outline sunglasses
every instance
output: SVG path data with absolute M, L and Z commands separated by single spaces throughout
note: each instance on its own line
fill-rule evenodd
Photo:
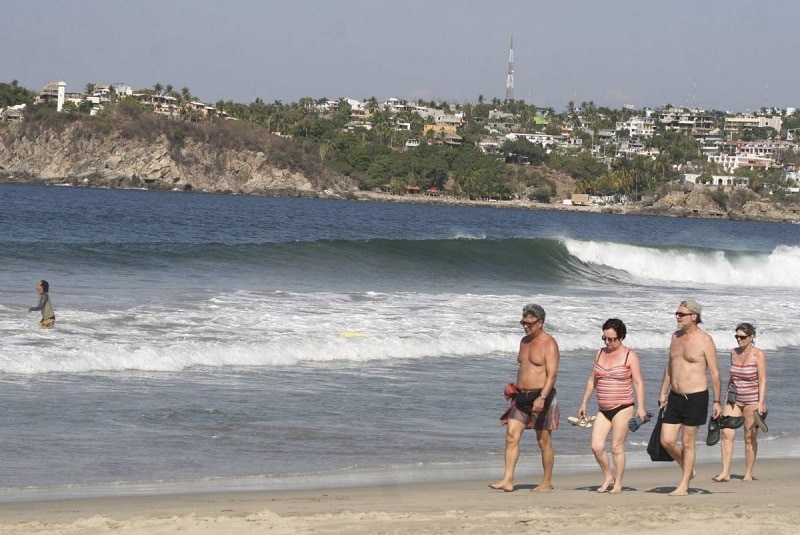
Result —
M 734 335 L 734 338 L 737 340 L 744 340 L 750 337 L 748 336 L 750 335 Z
M 526 327 L 531 327 L 538 323 L 541 320 L 532 321 L 534 322 L 529 322 L 522 320 L 519 322 L 521 326 Z
M 604 336 L 601 336 L 602 341 L 607 342 L 615 342 L 619 340 L 619 337 L 609 337 L 602 335 Z
M 694 313 L 684 313 L 677 311 L 674 313 L 676 317 L 682 318 L 690 315 Z

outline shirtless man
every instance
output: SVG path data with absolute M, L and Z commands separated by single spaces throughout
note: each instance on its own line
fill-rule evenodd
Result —
M 717 418 L 721 413 L 720 397 L 721 386 L 716 347 L 711 336 L 700 328 L 702 308 L 697 301 L 689 299 L 681 302 L 675 313 L 678 329 L 672 336 L 669 351 L 669 360 L 665 370 L 658 403 L 662 408 L 666 406 L 661 433 L 661 443 L 682 468 L 682 479 L 670 496 L 684 496 L 689 494 L 689 482 L 695 475 L 695 463 L 696 457 L 695 444 L 699 427 L 705 424 L 708 414 L 708 388 L 707 373 L 710 374 L 713 393 L 712 417 Z M 678 434 L 682 426 L 681 446 L 677 444 Z
M 526 334 L 521 340 L 518 356 L 519 368 L 516 383 L 509 384 L 506 390 L 506 397 L 512 400 L 509 408 L 500 420 L 507 425 L 505 456 L 505 470 L 503 479 L 488 486 L 494 489 L 510 492 L 514 490 L 514 472 L 519 456 L 519 446 L 523 430 L 532 428 L 536 430 L 537 441 L 541 451 L 543 471 L 542 482 L 532 490 L 536 492 L 550 492 L 552 488 L 552 475 L 554 463 L 554 455 L 551 438 L 551 432 L 557 429 L 560 413 L 557 401 L 555 385 L 560 355 L 558 345 L 554 338 L 543 330 L 545 312 L 542 307 L 536 304 L 529 304 L 523 308 L 523 316 L 520 322 Z

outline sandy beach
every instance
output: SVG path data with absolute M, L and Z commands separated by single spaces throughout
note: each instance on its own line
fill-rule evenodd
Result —
M 791 225 L 673 219 L 629 218 L 553 211 L 434 209 L 414 205 L 90 189 L 7 186 L 3 192 L 11 206 L 3 231 L 2 374 L 3 454 L 0 458 L 0 534 L 206 533 L 452 534 L 473 533 L 797 533 L 800 435 L 792 419 L 797 363 L 798 284 L 786 271 L 800 259 L 800 240 Z M 769 432 L 761 439 L 755 482 L 743 482 L 743 446 L 739 432 L 731 483 L 711 482 L 720 469 L 719 448 L 699 447 L 700 466 L 689 497 L 669 497 L 680 477 L 676 465 L 649 462 L 644 452 L 649 430 L 629 437 L 629 467 L 622 495 L 597 494 L 602 477 L 591 456 L 587 430 L 565 424 L 556 433 L 555 489 L 546 495 L 529 492 L 542 476 L 535 438 L 526 434 L 514 493 L 489 490 L 502 473 L 504 385 L 516 375 L 520 308 L 533 299 L 544 303 L 562 354 L 558 382 L 564 418 L 576 411 L 600 337 L 600 320 L 614 313 L 631 319 L 630 342 L 639 354 L 650 401 L 661 382 L 676 300 L 695 297 L 708 309 L 704 321 L 717 341 L 722 377 L 737 321 L 757 321 L 760 347 L 769 353 Z M 49 278 L 58 320 L 56 329 L 41 330 L 29 309 L 38 277 Z
M 512 494 L 488 489 L 486 481 L 473 481 L 282 492 L 238 492 L 98 498 L 0 504 L 0 534 L 164 534 L 169 533 L 234 534 L 262 533 L 285 534 L 446 534 L 498 534 L 511 532 L 565 534 L 703 533 L 708 534 L 797 533 L 800 514 L 795 505 L 800 484 L 800 460 L 758 460 L 755 482 L 743 482 L 740 469 L 728 484 L 710 481 L 718 469 L 717 463 L 699 466 L 688 497 L 668 497 L 679 475 L 677 467 L 666 463 L 628 471 L 622 495 L 598 494 L 599 472 L 556 476 L 554 491 L 547 494 L 530 493 L 534 480 L 520 480 Z

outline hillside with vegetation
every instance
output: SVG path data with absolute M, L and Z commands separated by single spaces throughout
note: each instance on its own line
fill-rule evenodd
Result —
M 671 212 L 676 215 L 797 219 L 764 214 L 794 202 L 777 184 L 781 183 L 781 169 L 736 171 L 748 179 L 748 188 L 695 188 L 679 183 L 680 175 L 688 169 L 710 176 L 720 171 L 704 159 L 696 136 L 667 130 L 644 141 L 649 155 L 620 153 L 626 131 L 597 150 L 601 133 L 634 116 L 635 110 L 615 110 L 571 102 L 563 114 L 517 101 L 487 103 L 480 96 L 476 104 L 452 105 L 446 102 L 416 102 L 417 106 L 463 117 L 457 129 L 458 144 L 449 143 L 442 133 L 425 126 L 431 121 L 414 112 L 394 112 L 373 98 L 364 101 L 362 121 L 354 122 L 354 110 L 347 100 L 303 99 L 295 103 L 266 103 L 258 99 L 249 104 L 217 101 L 215 117 L 204 117 L 193 111 L 164 117 L 136 98 L 111 98 L 99 107 L 72 105 L 57 113 L 53 101 L 37 102 L 35 93 L 13 84 L 0 84 L 0 108 L 26 103 L 22 122 L 0 122 L 0 179 L 5 181 L 54 182 L 113 187 L 138 187 L 276 195 L 329 195 L 357 197 L 361 191 L 403 195 L 410 191 L 460 200 L 513 200 L 550 206 L 579 192 L 602 198 L 609 211 Z M 567 147 L 545 146 L 520 138 L 511 140 L 492 132 L 491 123 L 500 116 L 516 131 L 568 137 L 581 141 Z M 685 206 L 691 189 L 705 190 L 692 196 L 705 199 L 701 208 Z M 800 159 L 794 150 L 782 153 L 782 164 L 793 167 Z M 784 119 L 784 135 L 800 124 L 794 115 Z M 180 106 L 192 95 L 184 88 L 183 94 L 172 92 Z M 741 138 L 782 133 L 741 131 Z M 742 211 L 747 203 L 759 203 L 759 210 Z M 143 90 L 155 95 L 164 94 L 159 83 L 157 90 Z

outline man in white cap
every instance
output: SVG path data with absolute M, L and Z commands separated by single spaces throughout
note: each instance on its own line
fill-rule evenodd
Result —
M 659 398 L 659 405 L 665 408 L 660 440 L 670 454 L 682 468 L 682 479 L 670 496 L 683 496 L 689 494 L 689 482 L 695 475 L 694 467 L 696 458 L 695 443 L 699 428 L 706 423 L 708 414 L 708 385 L 707 374 L 710 374 L 713 393 L 712 418 L 717 418 L 721 413 L 720 397 L 721 384 L 717 358 L 717 349 L 711 336 L 700 328 L 702 307 L 696 300 L 688 299 L 681 302 L 675 314 L 678 328 L 672 335 L 669 351 L 669 360 L 665 370 Z M 678 444 L 678 434 L 682 427 L 681 445 Z

